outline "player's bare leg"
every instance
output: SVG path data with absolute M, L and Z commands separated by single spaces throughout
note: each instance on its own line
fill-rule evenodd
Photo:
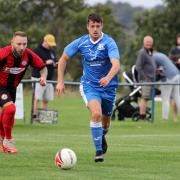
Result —
M 88 103 L 88 107 L 91 114 L 91 123 L 90 121 L 91 132 L 94 144 L 96 149 L 95 162 L 103 162 L 104 160 L 103 156 L 102 143 L 102 115 L 101 104 L 96 100 L 92 100 Z

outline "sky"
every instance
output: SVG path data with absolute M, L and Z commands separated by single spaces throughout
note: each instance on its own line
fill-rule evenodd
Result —
M 145 8 L 151 8 L 157 5 L 161 5 L 163 4 L 162 0 L 110 0 L 113 2 L 126 2 L 133 6 L 141 6 Z M 84 1 L 91 5 L 93 5 L 97 3 L 104 3 L 108 0 L 86 0 Z

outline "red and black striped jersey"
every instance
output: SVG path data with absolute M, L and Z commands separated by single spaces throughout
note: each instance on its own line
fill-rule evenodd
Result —
M 13 55 L 12 50 L 12 46 L 5 46 L 7 47 L 0 48 L 0 87 L 16 88 L 20 82 L 24 75 L 26 71 L 28 66 L 30 65 L 33 67 L 35 67 L 40 70 L 44 67 L 45 67 L 45 64 L 42 59 L 31 50 L 27 48 L 26 49 L 21 58 L 17 58 Z

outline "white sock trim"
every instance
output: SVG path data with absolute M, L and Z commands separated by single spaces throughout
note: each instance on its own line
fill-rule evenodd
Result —
M 90 127 L 99 128 L 97 127 L 102 127 L 102 122 L 95 122 L 91 121 L 90 123 Z

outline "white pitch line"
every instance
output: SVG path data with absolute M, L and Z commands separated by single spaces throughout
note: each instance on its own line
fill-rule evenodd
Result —
M 108 134 L 107 137 L 112 138 L 130 138 L 145 137 L 180 137 L 180 134 L 151 134 L 153 135 L 149 134 L 148 135 L 146 134 L 142 134 L 136 135 L 138 134 L 124 135 L 114 135 Z M 36 134 L 36 137 L 40 136 L 38 135 L 43 135 L 43 137 L 67 137 L 65 138 L 73 137 L 77 138 L 78 137 L 91 137 L 90 133 L 89 135 L 85 134 L 59 134 L 55 133 L 57 134 Z M 22 134 L 24 135 L 20 134 L 22 135 L 14 135 L 17 137 L 32 137 L 32 135 L 30 134 Z

